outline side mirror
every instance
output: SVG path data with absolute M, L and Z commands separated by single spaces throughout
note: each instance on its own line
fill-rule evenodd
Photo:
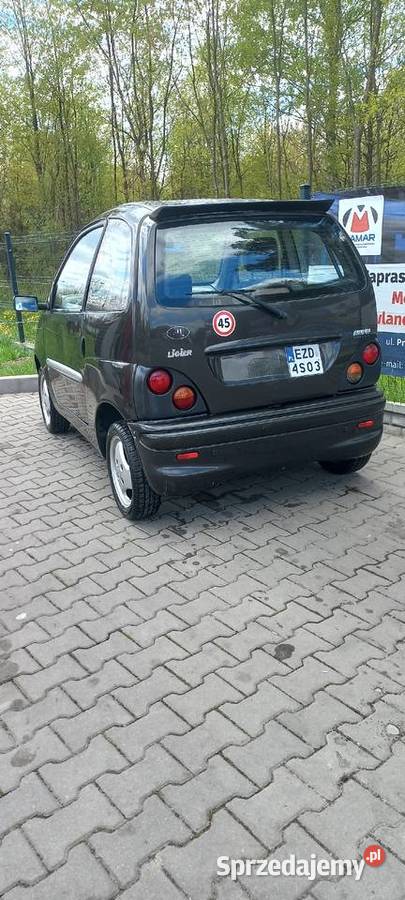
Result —
M 18 295 L 14 297 L 14 307 L 16 311 L 20 312 L 37 312 L 39 308 L 38 300 L 37 297 L 33 296 Z

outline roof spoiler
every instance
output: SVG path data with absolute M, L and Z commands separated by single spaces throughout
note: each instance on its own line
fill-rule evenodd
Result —
M 149 216 L 153 221 L 160 223 L 180 217 L 184 218 L 199 215 L 242 213 L 250 212 L 255 213 L 265 213 L 273 215 L 298 214 L 314 214 L 320 216 L 326 214 L 334 201 L 334 197 L 324 199 L 298 200 L 201 200 L 179 201 L 170 201 L 150 211 Z

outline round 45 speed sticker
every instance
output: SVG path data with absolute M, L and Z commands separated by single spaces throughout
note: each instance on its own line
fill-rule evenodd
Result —
M 236 321 L 234 315 L 230 312 L 226 310 L 221 310 L 216 312 L 213 318 L 212 323 L 213 329 L 217 335 L 223 337 L 230 336 L 235 331 L 236 325 Z

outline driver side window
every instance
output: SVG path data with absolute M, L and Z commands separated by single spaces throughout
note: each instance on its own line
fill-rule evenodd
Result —
M 69 256 L 60 274 L 55 287 L 52 308 L 68 311 L 79 312 L 82 308 L 86 286 L 92 261 L 103 230 L 101 225 L 87 233 L 77 242 Z

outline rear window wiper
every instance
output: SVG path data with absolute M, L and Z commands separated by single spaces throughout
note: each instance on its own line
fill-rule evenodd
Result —
M 264 310 L 278 319 L 286 319 L 288 315 L 284 311 L 272 306 L 256 297 L 251 296 L 244 292 L 236 292 L 229 290 L 219 289 L 212 284 L 208 285 L 213 288 L 214 292 L 222 296 L 228 296 L 246 305 L 254 306 Z

